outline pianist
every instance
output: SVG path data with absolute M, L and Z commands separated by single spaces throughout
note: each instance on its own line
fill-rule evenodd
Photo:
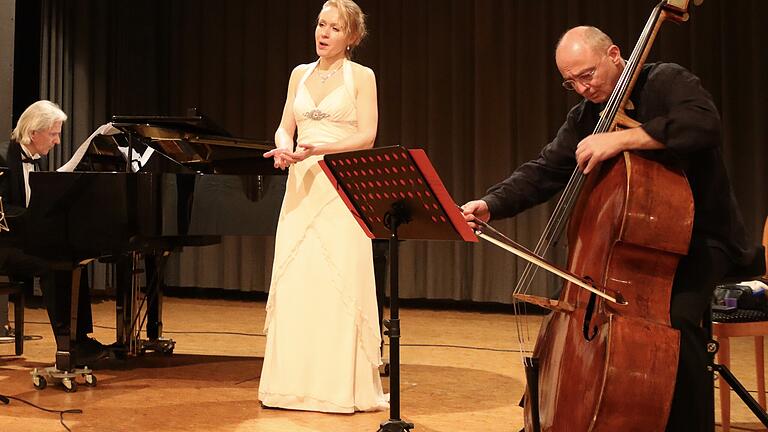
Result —
M 49 101 L 41 100 L 30 105 L 21 115 L 9 141 L 0 143 L 0 166 L 8 170 L 0 178 L 0 194 L 3 198 L 6 215 L 23 217 L 24 211 L 29 204 L 30 196 L 29 177 L 31 172 L 39 171 L 40 156 L 45 156 L 56 145 L 60 143 L 61 129 L 68 116 L 55 104 Z M 45 260 L 27 254 L 15 247 L 3 246 L 0 250 L 0 273 L 8 276 L 14 280 L 30 280 L 35 276 L 40 277 L 40 283 L 44 301 L 56 340 L 69 337 L 70 329 L 69 322 L 71 275 L 70 271 L 53 271 Z M 92 332 L 92 318 L 87 277 L 82 277 L 79 296 L 77 332 L 77 343 L 73 348 L 78 364 L 90 363 L 108 356 L 108 350 L 96 340 L 86 336 Z

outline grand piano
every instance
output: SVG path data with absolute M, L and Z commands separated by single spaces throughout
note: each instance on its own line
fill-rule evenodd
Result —
M 116 353 L 126 355 L 152 350 L 172 353 L 174 341 L 162 338 L 162 292 L 165 264 L 170 254 L 183 248 L 219 243 L 222 235 L 270 235 L 274 233 L 285 186 L 285 172 L 274 168 L 270 159 L 263 158 L 263 153 L 274 147 L 270 142 L 234 137 L 202 115 L 192 112 L 186 117 L 114 116 L 110 126 L 119 133 L 93 136 L 75 172 L 35 172 L 30 175 L 31 201 L 25 214 L 12 224 L 12 231 L 24 250 L 73 270 L 72 306 L 77 304 L 77 283 L 82 264 L 94 259 L 115 263 L 117 299 Z M 74 340 L 57 340 L 56 369 L 70 372 L 76 363 L 69 349 Z M 141 339 L 141 328 L 146 325 L 147 339 Z

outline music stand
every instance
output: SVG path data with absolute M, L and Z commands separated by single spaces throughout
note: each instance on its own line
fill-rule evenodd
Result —
M 423 150 L 395 146 L 327 155 L 319 164 L 367 236 L 372 239 L 389 239 L 390 279 L 390 319 L 384 321 L 385 333 L 390 338 L 390 419 L 380 425 L 379 432 L 397 432 L 408 431 L 415 426 L 400 419 L 400 343 L 398 259 L 398 240 L 451 240 L 477 242 L 477 238 L 463 217 L 458 207 L 448 193 Z

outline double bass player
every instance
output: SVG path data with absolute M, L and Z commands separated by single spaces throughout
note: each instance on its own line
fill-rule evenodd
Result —
M 722 159 L 719 115 L 711 96 L 701 85 L 697 77 L 679 65 L 668 63 L 650 63 L 643 66 L 631 95 L 628 113 L 641 126 L 612 132 L 592 134 L 605 104 L 615 87 L 626 64 L 619 49 L 604 32 L 594 27 L 581 26 L 568 30 L 557 44 L 555 59 L 563 80 L 563 88 L 577 92 L 584 99 L 571 109 L 554 139 L 542 149 L 538 157 L 520 166 L 506 179 L 490 188 L 484 197 L 464 204 L 462 210 L 468 223 L 475 228 L 475 218 L 483 221 L 511 217 L 552 197 L 565 187 L 571 173 L 577 166 L 587 175 L 601 163 L 629 151 L 641 153 L 649 158 L 682 170 L 689 181 L 695 209 L 689 253 L 681 258 L 673 282 L 670 309 L 671 326 L 680 331 L 679 364 L 667 431 L 708 432 L 715 430 L 710 416 L 709 394 L 712 384 L 707 371 L 708 356 L 705 347 L 705 336 L 700 324 L 715 284 L 734 266 L 747 264 L 752 261 L 753 255 Z

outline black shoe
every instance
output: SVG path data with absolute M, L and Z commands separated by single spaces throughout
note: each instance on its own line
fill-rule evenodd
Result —
M 110 358 L 110 350 L 105 346 L 96 340 L 86 336 L 78 339 L 72 351 L 75 353 L 75 359 L 77 366 L 82 366 Z

